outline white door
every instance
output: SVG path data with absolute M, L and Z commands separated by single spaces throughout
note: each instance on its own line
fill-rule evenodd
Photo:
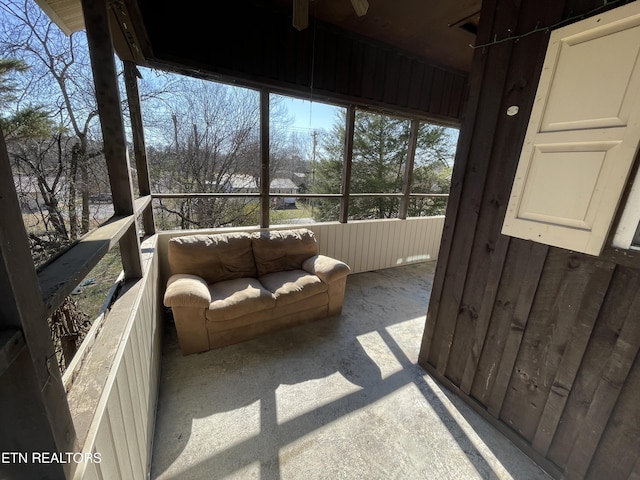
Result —
M 502 231 L 504 234 L 595 255 L 601 254 L 640 142 L 640 2 L 636 1 L 603 14 L 575 23 L 552 32 Z

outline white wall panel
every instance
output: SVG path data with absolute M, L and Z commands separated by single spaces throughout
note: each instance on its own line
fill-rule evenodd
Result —
M 307 225 L 318 236 L 320 253 L 334 257 L 346 262 L 351 268 L 353 273 L 375 270 L 424 261 L 437 260 L 444 221 L 444 216 L 437 217 L 419 217 L 402 220 L 395 219 L 352 222 L 346 224 L 334 223 L 329 224 Z M 338 244 L 340 248 L 327 249 L 327 245 Z
M 131 308 L 126 309 L 129 318 L 123 333 L 84 445 L 81 453 L 100 453 L 100 463 L 79 463 L 74 473 L 73 479 L 147 479 L 152 449 L 157 391 L 161 355 L 160 346 L 158 301 L 157 296 L 158 260 L 157 255 L 147 255 L 143 278 L 124 295 L 130 295 Z M 112 314 L 123 314 L 117 311 L 117 301 L 112 308 Z M 123 296 L 119 301 L 126 301 Z
M 444 215 L 433 217 L 412 217 L 405 220 L 392 219 L 355 221 L 343 224 L 337 222 L 294 225 L 284 225 L 271 227 L 275 229 L 308 228 L 314 232 L 317 238 L 320 253 L 345 261 L 351 268 L 353 273 L 376 270 L 384 268 L 437 259 L 444 222 Z M 216 233 L 238 231 L 252 232 L 258 228 L 226 228 L 222 229 L 162 232 L 158 234 L 158 247 L 160 267 L 160 281 L 162 286 L 166 283 L 168 267 L 166 256 L 168 242 L 170 238 L 182 235 Z

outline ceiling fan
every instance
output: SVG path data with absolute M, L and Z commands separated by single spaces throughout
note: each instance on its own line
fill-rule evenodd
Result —
M 293 0 L 293 14 L 292 25 L 298 30 L 304 30 L 308 25 L 308 20 L 309 0 Z M 368 0 L 350 0 L 355 11 L 358 16 L 364 16 L 367 12 L 369 5 Z

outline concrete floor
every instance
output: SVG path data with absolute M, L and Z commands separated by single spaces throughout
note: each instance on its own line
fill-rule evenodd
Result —
M 435 264 L 429 262 L 349 276 L 343 315 L 283 331 L 245 343 L 186 357 L 180 354 L 172 324 L 165 329 L 165 340 L 151 479 L 305 479 L 437 479 L 550 479 L 541 469 L 459 399 L 438 385 L 417 363 Z

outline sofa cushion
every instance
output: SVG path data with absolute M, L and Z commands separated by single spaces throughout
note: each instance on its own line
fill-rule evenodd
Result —
M 206 313 L 207 320 L 218 322 L 236 318 L 240 316 L 275 307 L 276 303 L 275 297 L 271 292 L 264 288 L 258 280 L 254 278 L 239 278 L 216 283 L 209 286 L 212 300 Z
M 303 262 L 308 258 L 318 253 L 317 241 L 312 231 L 307 229 L 295 229 L 293 230 L 255 232 L 252 237 L 253 250 L 258 276 L 289 270 L 302 269 Z
M 189 235 L 170 239 L 168 246 L 168 258 L 171 274 L 190 274 L 200 276 L 209 284 L 234 279 L 248 277 L 257 277 L 257 272 L 252 252 L 252 240 L 250 234 L 242 232 L 235 233 L 204 235 Z
M 328 288 L 318 277 L 305 271 L 296 269 L 280 272 L 276 272 L 259 277 L 261 284 L 268 290 L 274 294 L 278 306 L 289 304 L 303 300 L 323 292 L 326 292 Z

